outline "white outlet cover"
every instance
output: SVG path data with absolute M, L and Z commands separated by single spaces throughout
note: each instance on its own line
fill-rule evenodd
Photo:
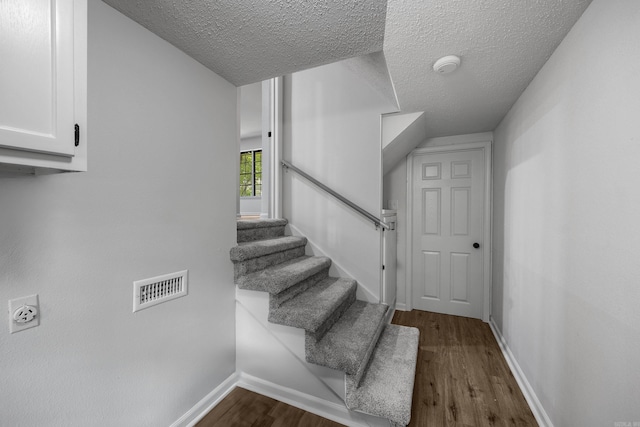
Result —
M 8 306 L 9 329 L 11 334 L 27 329 L 39 326 L 40 320 L 40 311 L 37 294 L 23 297 L 9 300 Z M 26 323 L 19 323 L 14 320 L 14 313 L 21 307 L 26 305 L 36 307 L 37 313 L 34 319 Z

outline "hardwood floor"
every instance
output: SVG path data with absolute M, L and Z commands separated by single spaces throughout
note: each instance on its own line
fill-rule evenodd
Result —
M 262 395 L 237 387 L 228 395 L 199 422 L 195 427 L 234 427 L 238 426 L 255 427 L 338 427 L 342 425 Z
M 480 320 L 414 310 L 410 312 L 396 312 L 392 323 L 420 328 L 420 339 L 417 370 L 413 396 L 411 426 L 538 426 L 510 370 L 488 325 Z
M 488 325 L 479 320 L 415 310 L 410 312 L 396 311 L 392 323 L 420 328 L 420 339 L 418 361 L 412 407 L 411 427 L 440 426 L 480 427 L 485 426 L 538 426 L 507 364 Z M 258 427 L 308 427 L 333 427 L 339 424 L 261 395 L 237 387 L 217 406 L 198 423 L 197 427 L 247 426 Z

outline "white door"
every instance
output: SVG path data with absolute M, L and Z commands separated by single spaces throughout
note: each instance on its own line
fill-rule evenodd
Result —
M 484 302 L 484 229 L 485 165 L 484 150 L 480 149 L 463 150 L 420 154 L 413 157 L 412 268 L 412 306 L 416 309 L 483 319 Z

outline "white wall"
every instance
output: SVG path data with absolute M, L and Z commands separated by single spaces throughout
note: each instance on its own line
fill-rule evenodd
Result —
M 640 193 L 638 189 L 640 181 L 640 3 L 634 0 L 595 0 L 517 102 L 495 132 L 493 318 L 553 424 L 557 426 L 610 426 L 617 422 L 640 422 L 640 285 Z
M 250 216 L 258 216 L 262 214 L 262 197 L 240 197 L 240 214 Z
M 258 82 L 252 84 L 243 86 L 239 88 L 240 94 L 240 138 L 254 137 L 258 137 L 261 133 L 262 127 L 262 82 Z
M 351 69 L 357 58 L 296 73 L 285 78 L 284 145 L 283 150 L 285 159 L 376 216 L 380 216 L 382 183 L 381 168 L 380 114 L 395 110 L 394 105 L 383 97 Z M 378 298 L 380 290 L 380 233 L 374 229 L 373 224 L 295 174 L 291 172 L 284 174 L 283 209 L 285 217 L 305 235 L 369 291 L 368 297 Z
M 396 309 L 405 310 L 410 303 L 411 294 L 406 291 L 407 281 L 411 280 L 411 272 L 407 270 L 407 222 L 412 219 L 407 210 L 407 158 L 394 166 L 384 177 L 383 184 L 384 203 L 385 207 L 397 209 L 397 256 L 397 300 Z M 491 141 L 494 135 L 490 132 L 443 137 L 429 138 L 421 142 L 416 149 L 427 147 Z
M 240 150 L 242 151 L 255 150 L 262 149 L 262 140 L 260 134 L 255 136 L 246 138 L 240 138 Z
M 89 171 L 85 173 L 0 179 L 0 303 L 3 307 L 0 328 L 0 425 L 10 426 L 158 426 L 171 424 L 235 371 L 234 300 L 233 274 L 228 252 L 235 242 L 235 180 L 237 169 L 236 88 L 204 67 L 100 1 L 90 0 L 88 53 Z M 189 268 L 189 296 L 132 314 L 132 281 Z M 7 300 L 36 293 L 40 296 L 41 326 L 12 335 L 8 334 Z
M 426 115 L 422 112 L 417 113 L 403 114 L 399 115 L 395 114 L 383 116 L 382 124 L 383 168 L 383 175 L 388 174 L 398 163 L 403 162 L 408 154 L 421 142 L 426 138 Z

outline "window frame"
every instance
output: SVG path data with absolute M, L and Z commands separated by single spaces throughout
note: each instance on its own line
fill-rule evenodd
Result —
M 240 183 L 239 188 L 240 198 L 246 199 L 253 198 L 258 198 L 262 197 L 262 153 L 263 151 L 261 147 L 260 149 L 256 149 L 240 150 L 240 169 L 239 173 Z M 241 177 L 248 174 L 242 172 L 242 162 L 243 154 L 247 153 L 251 153 L 251 180 L 250 178 L 251 195 L 242 195 L 242 181 Z M 260 153 L 260 170 L 257 174 L 256 169 L 256 153 Z M 256 189 L 257 185 L 261 186 L 260 187 L 260 193 L 256 195 Z M 256 184 L 256 177 L 258 174 L 260 178 L 258 184 Z

